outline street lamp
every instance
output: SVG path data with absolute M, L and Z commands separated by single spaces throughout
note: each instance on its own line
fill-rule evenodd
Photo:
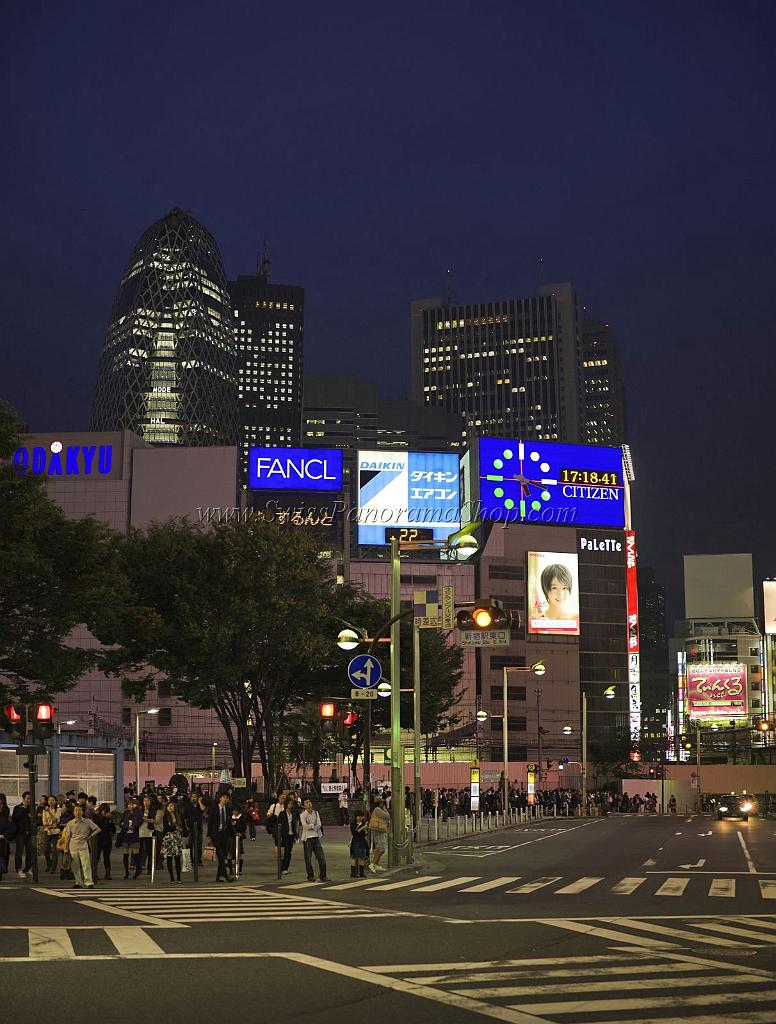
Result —
M 509 805 L 509 792 L 508 775 L 509 771 L 508 740 L 508 673 L 513 672 L 519 673 L 524 672 L 532 672 L 539 677 L 545 674 L 547 668 L 541 659 L 531 665 L 522 667 L 512 666 L 513 667 L 504 666 L 502 670 L 502 697 L 503 705 L 502 728 L 503 752 L 503 802 L 502 809 L 506 815 Z
M 214 789 L 214 782 L 216 762 L 216 749 L 218 746 L 218 741 L 213 741 L 211 745 L 211 789 Z
M 582 691 L 582 795 L 583 809 L 586 805 L 587 787 L 587 769 L 588 765 L 587 750 L 587 695 L 586 691 Z M 615 698 L 615 685 L 610 685 L 604 691 L 603 695 L 606 699 L 611 700 Z
M 160 709 L 157 706 L 140 711 L 135 711 L 135 737 L 134 741 L 135 763 L 136 778 L 135 779 L 135 793 L 139 796 L 140 790 L 140 714 L 157 715 Z

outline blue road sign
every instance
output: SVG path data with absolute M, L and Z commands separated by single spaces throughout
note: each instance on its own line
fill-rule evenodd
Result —
M 382 668 L 379 661 L 371 655 L 358 655 L 351 660 L 348 666 L 348 677 L 352 685 L 359 688 L 371 688 L 376 687 L 382 677 Z

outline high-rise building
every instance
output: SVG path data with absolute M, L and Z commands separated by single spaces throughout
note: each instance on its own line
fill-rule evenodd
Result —
M 668 711 L 672 705 L 672 680 L 668 663 L 668 647 L 664 588 L 657 583 L 654 570 L 648 567 L 639 567 L 637 571 L 640 654 L 640 676 L 642 715 L 642 738 L 648 742 L 655 743 L 666 737 Z
M 229 284 L 238 357 L 241 462 L 243 484 L 247 479 L 248 451 L 251 446 L 298 446 L 300 441 L 302 410 L 304 331 L 304 289 L 300 286 L 269 282 L 270 262 L 266 251 L 255 275 L 240 275 Z
M 150 444 L 194 446 L 231 445 L 237 439 L 237 376 L 235 338 L 225 275 L 217 244 L 211 234 L 187 212 L 175 208 L 145 231 L 132 251 L 115 298 L 100 361 L 91 427 L 97 431 L 131 430 Z
M 581 439 L 587 443 L 597 445 L 618 446 L 626 442 L 625 400 L 618 345 L 612 335 L 608 324 L 592 319 L 582 319 L 582 357 L 581 402 L 582 412 Z
M 541 286 L 538 296 L 464 305 L 445 305 L 440 298 L 412 302 L 412 362 L 413 394 L 414 400 L 463 415 L 470 432 L 485 436 L 500 436 L 575 442 L 585 439 L 581 424 L 581 310 L 571 283 Z
M 412 306 L 412 357 L 413 397 L 429 406 L 447 409 L 464 416 L 469 434 L 563 441 L 618 446 L 626 442 L 625 405 L 618 348 L 607 324 L 582 317 L 582 311 L 571 283 L 543 285 L 536 297 L 456 306 L 443 304 L 440 299 L 415 301 Z
M 304 395 L 302 441 L 305 446 L 350 448 L 355 449 L 404 448 L 423 451 L 438 451 L 463 449 L 465 443 L 463 418 L 459 415 L 404 399 L 389 400 L 379 399 L 377 386 L 347 377 L 306 377 Z

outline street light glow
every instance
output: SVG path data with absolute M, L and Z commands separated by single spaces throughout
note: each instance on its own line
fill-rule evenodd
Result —
M 347 651 L 354 650 L 360 644 L 360 638 L 358 633 L 352 628 L 345 628 L 339 632 L 337 640 L 337 646 L 341 649 Z
M 543 676 L 546 672 L 546 667 L 542 659 L 532 664 L 531 668 L 535 675 L 539 676 Z
M 152 707 L 154 708 L 150 708 L 145 711 L 146 714 L 154 715 L 159 713 L 160 709 L 157 707 Z

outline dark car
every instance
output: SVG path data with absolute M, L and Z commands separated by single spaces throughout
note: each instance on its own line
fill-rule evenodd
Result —
M 749 814 L 753 811 L 753 803 L 747 796 L 740 796 L 730 795 L 720 797 L 718 806 L 717 815 L 719 821 L 727 817 L 731 818 L 735 817 L 740 818 L 747 822 Z

